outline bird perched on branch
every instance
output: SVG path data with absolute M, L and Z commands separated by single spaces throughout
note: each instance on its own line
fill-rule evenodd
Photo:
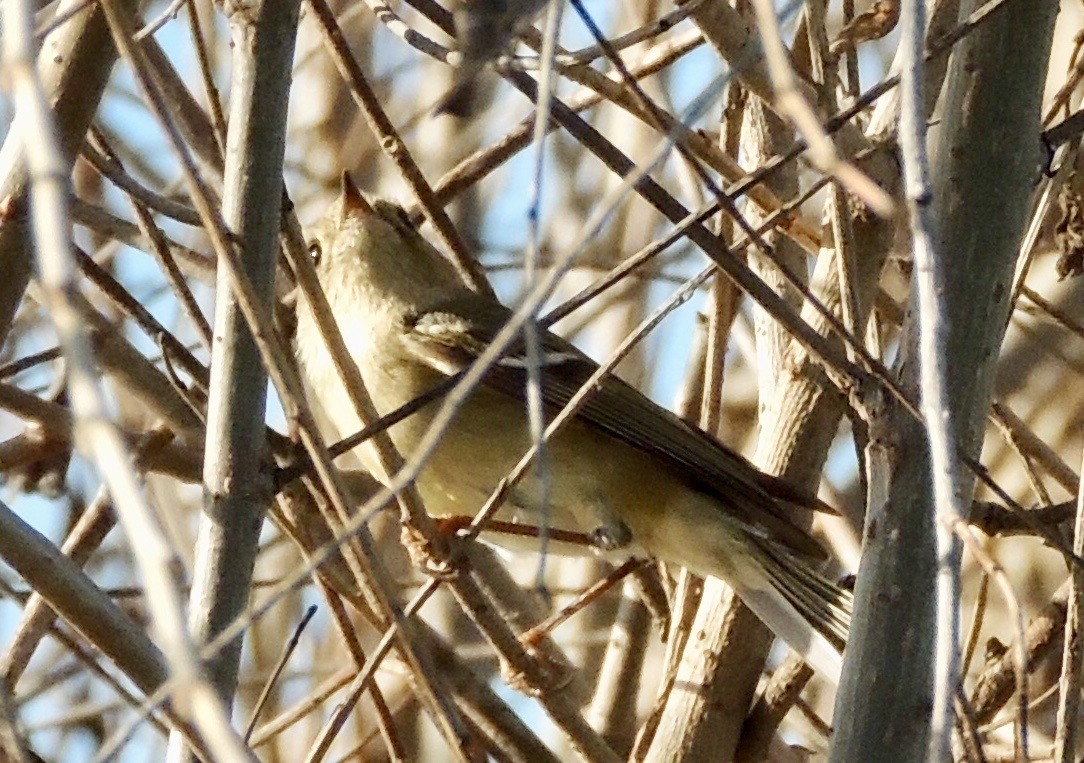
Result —
M 791 518 L 795 511 L 828 508 L 779 479 L 759 471 L 744 458 L 652 401 L 610 373 L 597 383 L 578 412 L 546 442 L 544 465 L 516 484 L 496 519 L 508 526 L 542 526 L 577 535 L 610 554 L 647 554 L 726 581 L 761 620 L 826 676 L 836 681 L 850 620 L 851 595 L 815 571 L 826 554 Z M 314 229 L 309 249 L 339 329 L 379 413 L 386 416 L 470 366 L 511 318 L 511 311 L 492 297 L 469 290 L 451 263 L 419 234 L 399 207 L 385 202 L 369 203 L 344 174 L 343 191 Z M 532 444 L 524 400 L 529 361 L 521 334 L 491 367 L 460 410 L 417 476 L 416 485 L 428 511 L 437 518 L 472 517 Z M 297 354 L 307 387 L 344 435 L 361 428 L 306 300 L 298 300 Z M 548 331 L 540 331 L 538 359 L 545 411 L 552 419 L 599 367 L 566 340 Z M 435 400 L 388 429 L 393 442 L 406 459 L 414 452 L 441 404 Z M 387 481 L 368 443 L 358 448 L 361 461 L 378 480 Z M 523 536 L 494 532 L 487 539 L 522 548 Z
M 453 17 L 458 58 L 453 86 L 436 107 L 437 114 L 445 113 L 462 118 L 468 116 L 475 110 L 477 98 L 477 79 L 484 67 L 509 48 L 514 37 L 535 18 L 545 5 L 546 0 L 457 0 L 453 4 Z

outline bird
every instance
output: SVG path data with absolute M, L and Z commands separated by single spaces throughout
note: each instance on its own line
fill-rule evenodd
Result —
M 455 0 L 452 14 L 456 43 L 457 62 L 453 85 L 435 108 L 435 114 L 447 114 L 461 118 L 469 117 L 478 107 L 478 78 L 484 68 L 510 46 L 512 41 L 524 27 L 529 25 L 545 5 L 545 0 Z
M 721 578 L 764 623 L 825 677 L 837 683 L 852 610 L 852 594 L 817 571 L 828 554 L 794 519 L 797 511 L 831 510 L 815 498 L 758 469 L 738 453 L 651 400 L 610 372 L 601 377 L 579 411 L 546 442 L 544 468 L 530 472 L 515 486 L 495 518 L 505 525 L 544 526 L 586 538 L 608 556 L 652 556 L 700 575 Z M 341 193 L 310 231 L 309 250 L 333 316 L 379 415 L 386 416 L 466 370 L 509 321 L 513 312 L 494 297 L 471 290 L 449 260 L 421 235 L 402 208 L 390 202 L 367 199 L 344 172 Z M 428 512 L 436 518 L 473 517 L 533 443 L 525 406 L 528 359 L 522 334 L 490 368 L 455 416 L 414 482 Z M 296 356 L 307 391 L 343 436 L 361 427 L 306 298 L 297 299 Z M 596 362 L 565 339 L 540 326 L 537 352 L 543 408 L 552 418 L 599 368 Z M 436 399 L 387 430 L 398 451 L 408 458 L 417 448 L 442 403 Z M 387 483 L 370 442 L 357 447 L 356 456 L 375 479 Z M 483 537 L 513 550 L 538 540 L 496 531 Z M 592 553 L 579 544 L 572 553 Z

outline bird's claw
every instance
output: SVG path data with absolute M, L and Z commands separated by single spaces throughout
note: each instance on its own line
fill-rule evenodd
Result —
M 616 551 L 627 548 L 632 542 L 633 538 L 631 530 L 626 523 L 621 520 L 617 519 L 613 521 L 595 528 L 589 535 L 594 546 L 603 551 L 607 552 Z
M 448 553 L 436 554 L 430 540 L 414 528 L 404 524 L 401 534 L 401 540 L 413 565 L 428 576 L 440 580 L 449 580 L 458 575 L 459 570 Z

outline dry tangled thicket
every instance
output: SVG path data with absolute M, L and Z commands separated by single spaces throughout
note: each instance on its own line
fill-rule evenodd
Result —
M 0 759 L 149 760 L 189 751 L 208 760 L 493 759 L 803 760 L 912 760 L 946 751 L 961 760 L 1075 759 L 1081 648 L 1070 548 L 1084 551 L 1079 477 L 1084 416 L 1084 224 L 1076 110 L 1084 67 L 1081 3 L 1031 0 L 804 3 L 698 0 L 553 3 L 509 45 L 489 26 L 499 58 L 471 79 L 465 116 L 433 114 L 457 80 L 450 8 L 429 0 L 185 2 L 3 0 L 5 135 L 0 158 L 0 606 Z M 425 575 L 403 550 L 398 512 L 358 513 L 375 488 L 361 475 L 327 470 L 333 428 L 315 431 L 289 352 L 291 290 L 306 256 L 302 230 L 332 197 L 343 169 L 368 193 L 399 199 L 442 251 L 478 260 L 509 303 L 552 265 L 575 257 L 552 304 L 602 285 L 557 328 L 657 400 L 842 510 L 813 528 L 839 561 L 832 573 L 857 572 L 855 622 L 839 689 L 788 656 L 722 586 L 648 564 L 614 569 L 590 559 L 503 557 L 476 543 L 435 544 Z M 967 500 L 935 503 L 964 513 L 961 589 L 953 588 L 948 525 L 936 522 L 926 428 L 913 407 L 938 354 L 946 370 L 952 458 Z M 938 260 L 933 304 L 911 294 L 929 272 L 926 250 Z M 909 44 L 920 8 L 928 15 L 923 61 Z M 918 337 L 940 319 L 943 332 L 929 355 Z M 551 22 L 561 22 L 556 54 L 543 55 Z M 430 527 L 408 528 L 424 548 Z M 536 99 L 551 121 L 535 124 Z

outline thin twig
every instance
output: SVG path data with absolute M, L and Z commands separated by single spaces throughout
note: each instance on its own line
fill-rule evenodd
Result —
M 946 759 L 951 755 L 954 697 L 960 678 L 959 626 L 960 586 L 960 546 L 951 527 L 966 514 L 961 502 L 957 433 L 959 422 L 947 390 L 952 380 L 944 348 L 949 346 L 950 316 L 954 314 L 942 287 L 948 271 L 943 259 L 951 254 L 937 249 L 939 214 L 933 195 L 926 144 L 923 37 L 926 24 L 925 3 L 915 0 L 902 0 L 902 99 L 899 131 L 904 182 L 910 221 L 913 256 L 916 262 L 914 288 L 918 297 L 920 403 L 929 444 L 929 466 L 936 521 L 933 525 L 936 536 L 936 618 L 933 655 L 934 685 L 929 751 L 931 759 Z
M 293 653 L 300 641 L 301 635 L 317 611 L 316 605 L 311 605 L 298 623 L 291 637 L 284 645 L 278 661 L 275 665 L 263 687 L 250 715 L 243 738 L 246 744 L 251 744 L 251 738 L 260 715 L 267 702 L 276 683 Z
M 1084 663 L 1084 642 L 1082 642 L 1081 623 L 1084 612 L 1084 569 L 1073 567 L 1071 577 L 1071 585 L 1067 606 L 1061 674 L 1059 678 L 1060 693 L 1056 719 L 1055 746 L 1054 759 L 1060 763 L 1070 763 L 1077 759 L 1078 714 L 1080 703 L 1082 663 Z M 1073 550 L 1079 555 L 1084 554 L 1084 481 L 1077 489 Z M 1084 472 L 1084 455 L 1082 455 L 1082 472 Z

